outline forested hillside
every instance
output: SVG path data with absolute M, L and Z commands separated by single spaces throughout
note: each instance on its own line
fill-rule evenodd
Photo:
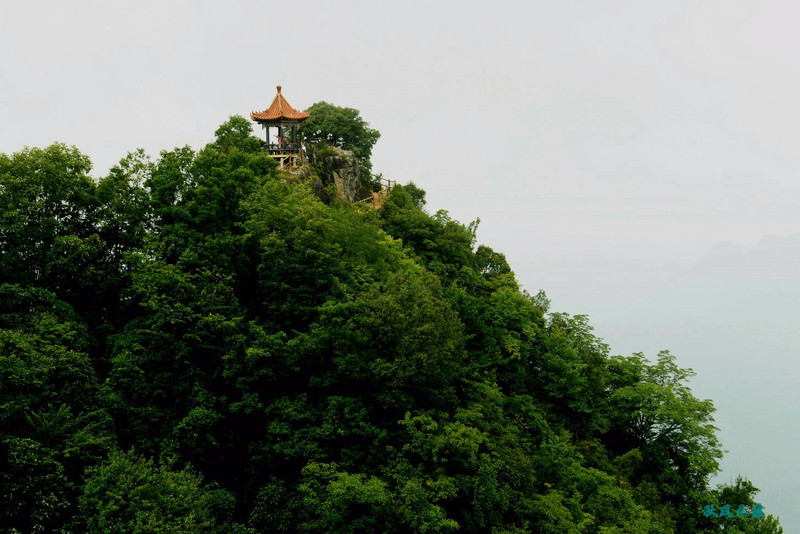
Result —
M 532 533 L 779 533 L 777 519 L 757 516 L 756 488 L 746 479 L 713 490 L 708 483 L 723 452 L 715 436 L 712 401 L 696 399 L 685 383 L 692 374 L 664 351 L 654 364 L 643 355 L 617 356 L 595 335 L 586 317 L 553 312 L 543 292 L 533 297 L 521 290 L 503 254 L 475 242 L 476 223 L 463 225 L 442 212 L 426 213 L 424 191 L 412 184 L 396 186 L 380 211 L 319 200 L 305 184 L 279 171 L 243 118 L 233 117 L 216 131 L 216 140 L 198 152 L 181 147 L 152 159 L 139 150 L 128 155 L 102 179 L 90 178 L 90 160 L 75 148 L 59 144 L 0 156 L 0 531 L 27 533 Z M 734 517 L 709 516 L 726 504 Z

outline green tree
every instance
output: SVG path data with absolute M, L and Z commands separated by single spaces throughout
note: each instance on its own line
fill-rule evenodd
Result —
M 252 121 L 237 115 L 232 116 L 216 130 L 215 134 L 216 138 L 214 145 L 224 152 L 227 152 L 234 148 L 247 153 L 257 153 L 262 150 L 262 141 L 253 134 L 252 125 Z
M 393 237 L 401 240 L 408 253 L 423 265 L 441 278 L 445 285 L 470 273 L 476 266 L 473 250 L 479 219 L 465 226 L 452 219 L 445 210 L 440 210 L 432 216 L 423 211 L 419 204 L 425 193 L 414 187 L 408 189 L 401 185 L 393 187 L 391 194 L 379 212 L 383 230 Z
M 47 290 L 0 284 L 0 431 L 0 526 L 23 532 L 56 532 L 74 515 L 83 469 L 100 461 L 113 445 L 112 423 L 106 409 L 108 399 L 84 351 L 89 344 L 86 329 L 78 322 L 72 309 Z
M 399 245 L 374 225 L 366 224 L 363 218 L 353 209 L 337 209 L 326 206 L 304 187 L 298 187 L 275 180 L 267 183 L 242 204 L 249 217 L 244 224 L 247 234 L 247 243 L 255 248 L 258 286 L 250 297 L 257 299 L 254 310 L 266 323 L 286 331 L 292 329 L 302 331 L 318 317 L 318 307 L 327 301 L 348 295 L 356 295 L 376 281 L 382 280 L 400 267 L 402 256 Z
M 131 453 L 116 452 L 111 454 L 107 463 L 92 468 L 87 471 L 87 480 L 80 501 L 82 516 L 80 526 L 93 533 L 108 534 L 139 533 L 209 534 L 254 533 L 249 529 L 229 521 L 234 505 L 233 497 L 226 491 L 203 486 L 201 477 L 187 470 L 173 471 L 166 465 L 157 465 L 151 460 L 142 459 Z
M 94 224 L 96 211 L 95 184 L 87 174 L 91 167 L 89 159 L 75 148 L 60 144 L 54 144 L 44 149 L 28 148 L 10 156 L 0 155 L 0 272 L 3 278 L 0 282 L 11 282 L 23 285 L 37 285 L 54 292 L 61 298 L 80 308 L 86 288 L 91 287 L 100 280 L 101 248 Z
M 696 524 L 709 477 L 719 470 L 718 461 L 722 454 L 713 423 L 713 403 L 709 400 L 700 400 L 694 397 L 685 381 L 695 373 L 690 369 L 679 368 L 669 351 L 661 351 L 656 364 L 649 364 L 642 354 L 637 354 L 628 358 L 616 357 L 609 359 L 609 416 L 611 423 L 608 438 L 611 449 L 619 455 L 637 448 L 641 453 L 641 462 L 633 469 L 631 483 L 658 488 L 658 500 L 672 504 L 679 529 L 690 531 Z
M 707 493 L 703 501 L 703 507 L 711 505 L 713 514 L 719 514 L 721 506 L 730 505 L 734 517 L 718 517 L 710 515 L 700 514 L 701 518 L 698 525 L 698 532 L 707 533 L 723 531 L 739 534 L 782 534 L 783 530 L 777 518 L 771 515 L 764 509 L 764 517 L 752 517 L 752 512 L 757 503 L 756 494 L 760 491 L 746 478 L 739 476 L 730 484 L 722 484 Z M 736 512 L 742 504 L 745 508 L 741 512 L 748 512 L 748 516 L 740 517 Z
M 370 128 L 368 123 L 360 116 L 360 112 L 354 108 L 341 107 L 322 101 L 314 104 L 307 110 L 311 116 L 300 125 L 298 130 L 306 141 L 313 143 L 322 142 L 346 150 L 352 151 L 358 162 L 365 176 L 370 176 L 372 166 L 370 159 L 373 147 L 380 137 L 380 131 Z
M 353 302 L 329 303 L 321 308 L 320 328 L 312 331 L 314 348 L 332 356 L 333 369 L 329 380 L 359 391 L 369 399 L 394 415 L 400 416 L 408 409 L 424 406 L 441 409 L 454 404 L 456 396 L 455 390 L 464 356 L 462 326 L 456 314 L 443 297 L 439 281 L 428 272 L 398 272 L 389 276 L 385 283 L 377 284 Z
M 0 158 L 0 530 L 31 532 L 248 532 L 241 522 L 260 532 L 450 532 L 506 534 L 532 532 L 601 534 L 711 532 L 780 533 L 777 518 L 705 518 L 702 505 L 754 505 L 755 486 L 744 480 L 713 490 L 707 486 L 720 455 L 709 401 L 696 399 L 685 383 L 692 375 L 665 352 L 652 364 L 641 355 L 612 357 L 585 317 L 550 312 L 546 295 L 522 292 L 504 255 L 476 242 L 477 221 L 465 226 L 442 211 L 426 213 L 424 191 L 412 184 L 396 187 L 380 211 L 364 213 L 346 204 L 323 204 L 302 184 L 278 175 L 275 161 L 263 153 L 247 119 L 233 116 L 216 130 L 216 139 L 198 151 L 182 146 L 151 160 L 141 149 L 129 154 L 96 184 L 88 175 L 90 161 L 75 149 L 60 144 Z M 319 103 L 312 107 L 308 139 L 352 149 L 367 165 L 377 134 L 352 110 Z
M 298 531 L 305 534 L 350 533 L 420 533 L 441 534 L 455 531 L 459 525 L 446 517 L 442 509 L 431 501 L 436 493 L 446 493 L 441 484 L 409 478 L 401 475 L 389 476 L 389 480 L 376 476 L 344 471 L 335 463 L 311 463 L 303 469 L 303 477 L 298 487 L 297 496 L 300 520 Z

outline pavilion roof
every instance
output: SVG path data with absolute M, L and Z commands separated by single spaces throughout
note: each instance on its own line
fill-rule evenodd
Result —
M 270 106 L 265 110 L 261 112 L 251 112 L 251 119 L 255 121 L 269 121 L 290 120 L 295 120 L 302 121 L 308 118 L 310 114 L 306 112 L 302 112 L 295 110 L 281 94 L 281 86 L 277 85 L 277 93 Z

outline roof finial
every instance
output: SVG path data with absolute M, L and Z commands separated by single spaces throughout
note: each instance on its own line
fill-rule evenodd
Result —
M 281 91 L 281 85 L 277 85 L 277 91 L 280 95 Z

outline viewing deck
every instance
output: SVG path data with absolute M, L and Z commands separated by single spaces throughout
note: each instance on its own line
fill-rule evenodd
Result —
M 300 150 L 300 143 L 288 143 L 278 144 L 270 143 L 272 144 L 262 143 L 263 148 L 269 155 L 274 156 L 290 155 L 295 154 L 299 154 Z
M 294 143 L 281 143 L 283 144 L 262 143 L 263 150 L 271 157 L 277 160 L 281 169 L 290 172 L 294 172 L 294 169 L 303 164 L 304 160 L 300 145 L 300 143 L 292 144 Z

